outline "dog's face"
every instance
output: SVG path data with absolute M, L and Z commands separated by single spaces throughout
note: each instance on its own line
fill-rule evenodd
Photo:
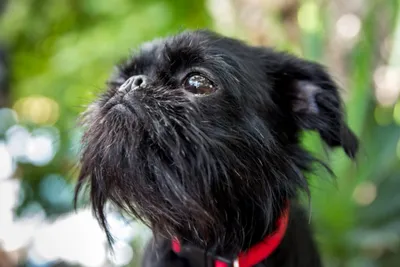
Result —
M 249 236 L 249 229 L 258 229 L 259 238 L 273 228 L 273 223 L 288 199 L 294 197 L 299 189 L 307 190 L 307 183 L 302 172 L 309 170 L 314 159 L 299 144 L 299 134 L 306 129 L 319 131 L 321 138 L 331 147 L 342 146 L 350 157 L 354 157 L 357 149 L 357 140 L 344 123 L 340 99 L 335 85 L 321 66 L 286 54 L 275 52 L 269 49 L 249 46 L 239 41 L 223 37 L 207 31 L 193 31 L 145 44 L 140 51 L 124 64 L 119 67 L 108 83 L 107 91 L 89 107 L 84 117 L 85 133 L 83 140 L 81 182 L 89 179 L 93 209 L 105 228 L 104 204 L 110 201 L 147 223 L 155 233 L 169 237 L 178 236 L 201 246 L 224 245 L 236 250 L 253 242 L 255 237 Z

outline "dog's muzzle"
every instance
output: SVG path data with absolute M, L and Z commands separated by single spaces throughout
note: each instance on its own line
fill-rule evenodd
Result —
M 107 101 L 103 108 L 104 114 L 106 114 L 111 110 L 118 110 L 119 112 L 123 112 L 129 115 L 134 114 L 137 116 L 144 118 L 145 113 L 141 106 L 141 100 L 142 95 L 141 89 L 145 89 L 149 87 L 150 81 L 148 77 L 144 75 L 137 75 L 129 78 L 121 85 L 119 87 L 115 94 Z

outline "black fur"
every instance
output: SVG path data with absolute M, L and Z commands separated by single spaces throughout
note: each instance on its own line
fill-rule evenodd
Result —
M 237 253 L 258 242 L 274 230 L 275 224 L 288 199 L 291 203 L 290 225 L 283 242 L 274 254 L 264 262 L 270 266 L 321 266 L 320 260 L 302 210 L 295 202 L 299 192 L 308 192 L 308 185 L 304 174 L 311 170 L 313 162 L 318 161 L 299 145 L 299 137 L 303 130 L 316 130 L 329 147 L 342 147 L 352 159 L 356 156 L 357 140 L 344 121 L 341 102 L 336 85 L 321 65 L 266 48 L 249 46 L 240 41 L 224 37 L 208 31 L 188 31 L 175 36 L 143 45 L 142 49 L 118 69 L 109 82 L 107 91 L 89 107 L 84 116 L 85 134 L 83 138 L 82 165 L 77 193 L 85 182 L 89 182 L 93 211 L 107 232 L 107 224 L 104 214 L 105 203 L 109 201 L 146 223 L 153 231 L 158 244 L 150 245 L 145 255 L 144 266 L 188 266 L 170 250 L 169 239 L 176 236 L 202 248 L 214 246 L 222 253 Z M 204 96 L 196 96 L 184 90 L 182 84 L 187 73 L 200 73 L 214 83 L 218 91 Z M 122 94 L 116 89 L 129 77 L 140 74 L 149 77 L 150 81 L 146 87 L 131 91 L 122 99 Z

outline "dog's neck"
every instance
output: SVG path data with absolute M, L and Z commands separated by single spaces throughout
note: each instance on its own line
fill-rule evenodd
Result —
M 270 234 L 264 237 L 261 241 L 242 251 L 237 255 L 230 255 L 228 254 L 220 255 L 216 252 L 215 247 L 207 250 L 196 247 L 189 243 L 182 244 L 178 238 L 174 238 L 171 242 L 172 250 L 179 255 L 184 256 L 187 254 L 193 255 L 194 253 L 200 255 L 199 258 L 205 258 L 209 263 L 204 262 L 207 264 L 211 263 L 211 266 L 225 267 L 234 266 L 248 267 L 253 266 L 263 261 L 273 253 L 281 243 L 286 232 L 289 220 L 289 206 L 288 204 L 276 222 L 276 229 Z

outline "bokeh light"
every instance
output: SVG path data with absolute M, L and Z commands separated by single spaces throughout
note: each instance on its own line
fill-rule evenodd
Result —
M 357 15 L 353 14 L 343 14 L 339 19 L 336 24 L 336 29 L 338 33 L 342 38 L 346 39 L 350 39 L 355 37 L 359 34 L 361 27 L 361 21 L 360 19 Z
M 14 108 L 20 116 L 22 120 L 23 119 L 31 121 L 37 124 L 41 124 L 52 125 L 58 120 L 59 116 L 59 106 L 57 102 L 52 99 L 42 96 L 31 96 L 29 97 L 21 98 L 15 103 Z
M 27 145 L 26 156 L 29 161 L 33 164 L 38 166 L 42 166 L 48 164 L 54 157 L 58 147 L 58 131 L 56 128 L 52 128 L 39 128 L 34 130 L 30 139 Z
M 35 129 L 30 133 L 27 128 L 19 125 L 14 125 L 6 131 L 5 136 L 7 150 L 14 159 L 20 162 L 29 163 L 38 166 L 43 166 L 49 163 L 54 157 L 59 147 L 59 131 L 54 127 L 44 127 Z
M 375 92 L 376 98 L 379 104 L 383 106 L 390 106 L 396 103 L 400 93 L 400 68 L 393 67 L 389 66 L 381 66 L 375 70 L 374 76 L 375 88 Z
M 0 180 L 6 179 L 10 177 L 14 172 L 16 167 L 12 159 L 11 155 L 7 149 L 7 147 L 5 143 L 4 142 L 0 142 Z
M 8 129 L 5 135 L 5 138 L 7 143 L 7 147 L 11 155 L 17 160 L 21 162 L 27 162 L 28 160 L 26 154 L 27 147 L 30 140 L 31 135 L 28 130 L 24 127 L 19 125 L 15 125 Z
M 363 182 L 359 184 L 358 184 L 354 191 L 353 196 L 354 200 L 360 205 L 365 206 L 369 205 L 376 199 L 377 195 L 377 188 L 375 184 L 371 182 Z
M 299 25 L 305 32 L 310 33 L 316 33 L 320 28 L 321 27 L 319 15 L 319 8 L 315 2 L 311 1 L 305 1 L 305 3 L 301 5 L 301 6 L 298 12 L 298 17 L 297 17 Z

